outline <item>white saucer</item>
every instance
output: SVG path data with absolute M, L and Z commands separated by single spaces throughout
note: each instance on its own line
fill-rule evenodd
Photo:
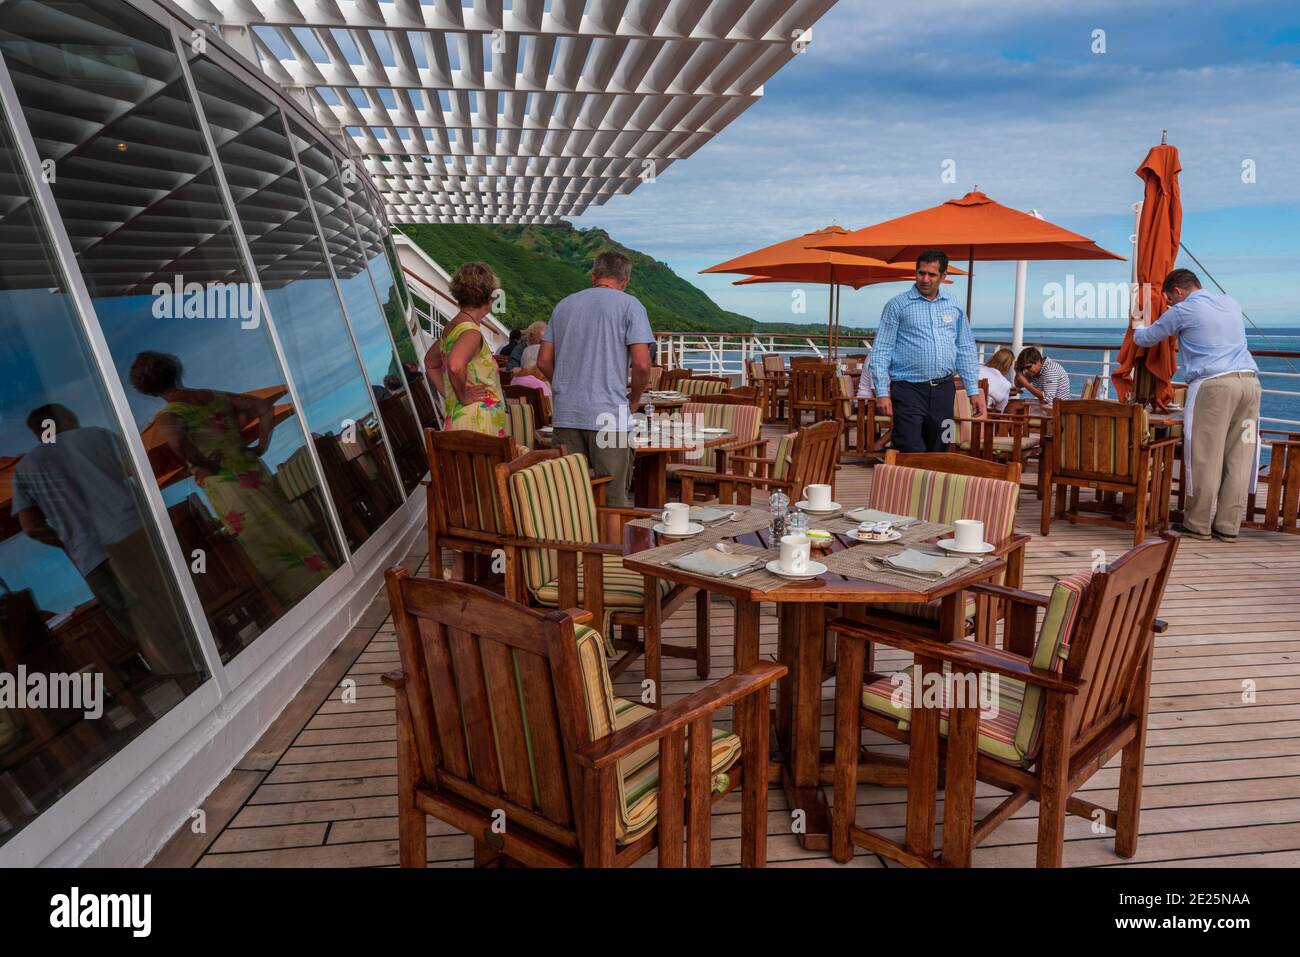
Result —
M 987 554 L 995 550 L 996 546 L 986 542 L 982 543 L 978 550 L 968 550 L 958 549 L 954 539 L 943 539 L 937 542 L 938 546 L 946 551 L 961 555 Z
M 702 434 L 709 435 L 722 435 L 727 434 L 729 430 L 725 428 L 713 427 L 700 427 L 697 431 Z
M 857 529 L 853 529 L 846 533 L 847 537 L 859 542 L 869 544 L 874 543 L 878 544 L 891 542 L 899 540 L 902 536 L 900 531 L 896 529 L 890 531 L 884 538 L 878 538 L 860 537 Z
M 842 507 L 840 504 L 832 502 L 827 508 L 819 509 L 812 508 L 806 500 L 802 500 L 794 504 L 801 510 L 815 514 L 825 514 L 840 511 Z
M 779 560 L 772 560 L 767 563 L 766 567 L 768 571 L 781 577 L 793 580 L 810 580 L 824 574 L 827 570 L 826 566 L 818 562 L 810 561 L 807 572 L 798 574 L 782 571 Z
M 653 530 L 657 533 L 681 538 L 688 537 L 701 533 L 705 530 L 705 526 L 701 524 L 692 522 L 688 523 L 686 531 L 680 532 L 672 532 L 661 522 L 654 523 Z

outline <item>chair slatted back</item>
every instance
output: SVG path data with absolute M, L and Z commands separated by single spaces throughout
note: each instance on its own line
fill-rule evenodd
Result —
M 1119 718 L 1136 712 L 1138 695 L 1147 694 L 1142 672 L 1153 641 L 1152 626 L 1158 612 L 1179 543 L 1178 536 L 1168 535 L 1136 546 L 1103 571 L 1094 574 L 1085 596 L 1065 666 L 1065 674 L 1086 682 L 1073 703 L 1072 719 L 1074 749 L 1081 748 Z
M 680 388 L 682 383 L 691 378 L 691 371 L 687 369 L 665 369 L 661 375 L 659 388 L 664 391 L 671 391 Z
M 748 383 L 758 383 L 763 380 L 765 371 L 763 362 L 760 358 L 753 360 L 746 360 L 745 366 Z
M 558 611 L 538 612 L 466 583 L 414 578 L 400 568 L 387 573 L 387 588 L 395 624 L 421 786 L 456 799 L 485 819 L 504 808 L 513 828 L 523 828 L 568 849 L 579 848 L 581 802 L 572 752 L 591 740 L 584 708 L 578 644 L 572 620 Z
M 793 483 L 788 495 L 792 503 L 804 497 L 804 489 L 811 484 L 833 484 L 842 424 L 834 419 L 799 429 L 791 450 L 789 465 L 783 478 Z
M 789 397 L 792 404 L 833 408 L 838 392 L 835 366 L 828 364 L 800 364 L 792 366 Z
M 1147 411 L 1142 406 L 1095 400 L 1057 400 L 1053 405 L 1053 476 L 1134 484 L 1139 480 L 1140 453 L 1149 428 Z
M 517 402 L 522 401 L 530 405 L 533 411 L 533 424 L 537 429 L 551 424 L 549 406 L 544 392 L 540 389 L 527 386 L 506 385 L 502 388 L 507 402 L 513 401 Z
M 785 363 L 782 355 L 774 353 L 765 353 L 762 357 L 762 367 L 765 372 L 772 371 L 780 372 L 785 370 Z
M 477 539 L 505 534 L 507 526 L 495 480 L 495 465 L 512 460 L 515 452 L 514 442 L 509 436 L 495 437 L 468 430 L 435 431 L 429 428 L 425 433 L 430 479 L 428 490 L 428 516 L 441 536 Z

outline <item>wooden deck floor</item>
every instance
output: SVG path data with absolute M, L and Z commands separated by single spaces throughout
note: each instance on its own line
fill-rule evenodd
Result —
M 1300 537 L 1249 531 L 1236 543 L 1184 541 L 1162 610 L 1170 631 L 1158 638 L 1138 856 L 1126 862 L 1112 854 L 1113 838 L 1093 833 L 1087 820 L 1069 818 L 1064 862 L 1069 866 L 1300 866 Z M 350 636 L 247 757 L 205 803 L 210 832 L 196 836 L 185 827 L 154 860 L 154 866 L 389 866 L 397 864 L 393 695 L 378 679 L 399 663 L 394 635 L 382 595 L 361 629 Z M 1035 537 L 1028 549 L 1026 588 L 1045 592 L 1055 578 L 1090 567 L 1097 547 L 1117 556 L 1132 542 L 1129 533 L 1057 523 L 1048 538 Z M 1037 805 L 1032 802 L 975 851 L 974 866 L 1033 866 Z M 781 790 L 773 788 L 768 802 L 769 866 L 838 867 L 823 853 L 802 850 L 791 832 L 791 816 Z M 859 790 L 859 821 L 900 837 L 904 812 L 904 792 L 863 785 Z M 720 803 L 712 819 L 714 866 L 738 865 L 739 798 Z M 435 866 L 470 867 L 472 841 L 438 822 L 429 821 L 429 855 Z M 712 608 L 714 678 L 731 669 L 731 605 L 716 600 Z M 666 701 L 701 688 L 692 663 L 666 659 L 663 667 Z M 839 501 L 856 504 L 867 502 L 871 470 L 849 462 L 838 478 Z M 1114 807 L 1118 756 L 1086 785 L 1088 799 Z M 1039 502 L 1030 494 L 1022 499 L 1018 530 L 1036 533 Z M 693 605 L 666 625 L 667 638 L 694 633 Z M 762 619 L 762 653 L 776 656 L 775 620 L 768 605 Z M 823 746 L 830 746 L 834 680 L 823 688 Z M 618 681 L 615 692 L 632 696 L 642 677 L 638 661 Z M 997 791 L 981 787 L 977 816 L 992 808 Z M 355 680 L 357 701 L 349 705 L 340 700 L 343 679 Z M 852 866 L 885 867 L 877 856 L 861 851 Z M 406 560 L 427 571 L 422 546 Z M 1256 690 L 1253 704 L 1242 701 L 1249 684 Z M 893 664 L 886 649 L 880 666 Z

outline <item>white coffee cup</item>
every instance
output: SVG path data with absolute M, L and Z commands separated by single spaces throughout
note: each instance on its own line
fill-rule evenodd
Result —
M 802 535 L 788 535 L 781 538 L 779 565 L 782 571 L 793 574 L 804 574 L 808 569 L 810 560 L 811 540 Z
M 661 517 L 662 522 L 670 533 L 683 533 L 688 530 L 690 509 L 689 503 L 669 503 L 665 507 Z
M 984 524 L 980 520 L 963 520 L 954 521 L 954 540 L 955 548 L 961 551 L 977 552 L 981 550 L 984 544 Z
M 811 484 L 805 487 L 805 491 L 808 507 L 813 510 L 827 510 L 832 506 L 831 491 L 831 486 L 824 484 Z

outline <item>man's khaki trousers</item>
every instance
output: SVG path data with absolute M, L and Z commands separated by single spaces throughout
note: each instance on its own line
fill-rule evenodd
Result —
M 1249 485 L 1255 462 L 1262 386 L 1252 372 L 1238 372 L 1216 377 L 1198 386 L 1192 417 L 1191 450 L 1191 493 L 1187 496 L 1183 525 L 1191 532 L 1232 537 L 1237 535 L 1244 517 Z

